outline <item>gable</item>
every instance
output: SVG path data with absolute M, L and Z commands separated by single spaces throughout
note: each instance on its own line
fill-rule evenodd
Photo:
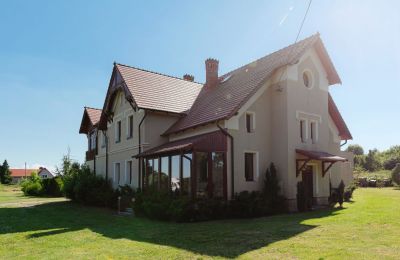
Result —
M 115 96 L 118 91 L 122 91 L 126 99 L 134 109 L 140 109 L 177 114 L 181 114 L 190 109 L 201 89 L 201 84 L 174 77 L 132 67 L 120 64 L 115 64 L 113 70 L 103 109 L 103 113 L 100 122 L 100 129 L 106 129 L 106 122 L 113 117 L 112 113 L 113 104 L 115 100 Z

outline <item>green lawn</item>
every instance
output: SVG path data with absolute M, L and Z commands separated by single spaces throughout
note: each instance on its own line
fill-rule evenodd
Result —
M 79 206 L 66 201 L 30 206 L 13 204 L 9 206 L 0 203 L 0 259 L 22 258 L 35 259 L 41 258 L 64 259 L 90 258 L 103 259 L 138 258 L 167 259 L 234 258 L 255 259 L 395 259 L 400 257 L 400 190 L 391 188 L 373 189 L 356 189 L 354 203 L 346 203 L 344 209 L 319 211 L 300 214 L 291 214 L 255 219 L 214 221 L 210 222 L 181 224 L 159 222 L 138 218 L 117 216 L 109 210 Z M 0 194 L 13 193 L 9 190 Z

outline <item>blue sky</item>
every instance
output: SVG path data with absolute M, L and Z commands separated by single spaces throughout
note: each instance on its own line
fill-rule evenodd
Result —
M 114 61 L 181 77 L 185 73 L 194 74 L 197 81 L 204 81 L 204 60 L 209 57 L 220 59 L 220 73 L 226 72 L 292 43 L 307 5 L 308 0 L 260 1 L 52 1 L 16 1 L 2 1 L 0 13 L 0 116 L 0 160 L 7 158 L 12 167 L 22 167 L 25 161 L 30 166 L 42 165 L 54 167 L 70 147 L 72 158 L 83 162 L 86 145 L 85 136 L 77 134 L 84 106 L 102 107 L 112 67 Z M 376 148 L 385 149 L 400 142 L 400 99 L 400 1 L 378 1 L 344 0 L 318 1 L 314 0 L 300 37 L 304 38 L 319 31 L 344 84 L 331 87 L 331 92 L 354 137 L 353 143 L 359 143 L 367 149 Z

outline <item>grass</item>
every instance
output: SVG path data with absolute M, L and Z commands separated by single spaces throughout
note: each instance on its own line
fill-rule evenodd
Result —
M 389 170 L 378 170 L 380 171 L 372 172 L 364 171 L 358 172 L 354 172 L 354 178 L 364 177 L 378 179 L 390 179 L 391 177 L 391 171 Z
M 100 259 L 124 259 L 131 258 L 176 259 L 227 258 L 261 259 L 398 259 L 400 252 L 400 190 L 392 188 L 372 189 L 356 189 L 353 203 L 344 203 L 344 209 L 335 209 L 254 219 L 217 221 L 181 224 L 160 222 L 137 218 L 116 216 L 113 212 L 104 209 L 85 207 L 68 202 L 52 202 L 31 207 L 25 207 L 20 205 L 6 206 L 0 202 L 0 259 L 22 258 L 27 259 L 69 259 L 93 258 Z M 16 192 L 5 189 L 0 195 Z

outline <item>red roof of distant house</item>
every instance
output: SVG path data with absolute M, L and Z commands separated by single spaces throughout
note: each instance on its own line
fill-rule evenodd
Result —
M 39 170 L 37 169 L 26 169 L 26 171 L 25 173 L 25 169 L 10 169 L 11 173 L 11 176 L 14 177 L 26 177 L 24 176 L 28 177 L 31 176 L 32 172 L 36 172 Z

